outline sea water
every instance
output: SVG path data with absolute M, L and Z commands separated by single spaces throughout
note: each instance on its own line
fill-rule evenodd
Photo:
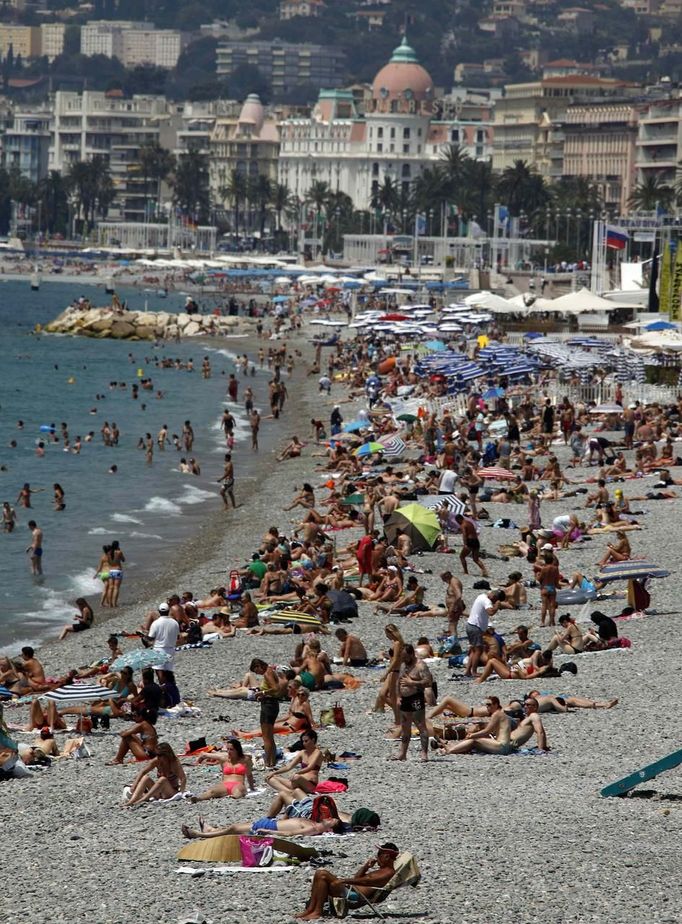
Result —
M 34 334 L 35 324 L 45 325 L 80 294 L 90 297 L 94 305 L 109 303 L 103 292 L 84 284 L 46 283 L 35 293 L 25 281 L 1 281 L 0 286 L 0 466 L 0 503 L 7 500 L 16 508 L 18 521 L 13 534 L 0 533 L 0 652 L 16 652 L 22 643 L 36 642 L 72 621 L 75 597 L 86 596 L 98 602 L 102 583 L 94 576 L 103 545 L 117 538 L 127 559 L 120 602 L 131 592 L 137 598 L 142 594 L 137 577 L 152 573 L 155 563 L 195 531 L 205 514 L 222 507 L 217 479 L 222 473 L 222 454 L 226 449 L 219 422 L 223 407 L 228 405 L 237 420 L 236 474 L 248 429 L 241 396 L 247 382 L 241 378 L 239 405 L 226 404 L 227 375 L 235 370 L 233 359 L 240 351 L 240 340 L 233 341 L 235 349 L 210 349 L 194 340 L 157 347 L 153 344 Z M 131 288 L 120 292 L 131 309 L 180 311 L 185 297 L 171 294 L 165 300 Z M 32 539 L 26 523 L 33 518 L 44 531 L 43 578 L 33 578 L 26 549 Z M 55 423 L 58 434 L 62 420 L 67 423 L 71 446 L 79 434 L 83 443 L 80 455 L 63 451 L 63 443 L 52 443 L 40 427 Z M 196 438 L 190 454 L 174 450 L 171 435 L 181 436 L 184 420 L 190 419 Z M 158 368 L 153 361 L 162 356 L 193 360 L 194 371 Z M 100 431 L 104 421 L 116 423 L 121 433 L 118 447 L 104 447 Z M 148 432 L 154 437 L 154 464 L 148 465 L 137 441 Z M 200 477 L 179 473 L 179 458 L 193 456 L 201 466 Z M 35 490 L 30 511 L 16 505 L 16 497 L 25 481 Z M 132 400 L 130 386 L 141 375 L 153 379 L 154 391 L 140 390 L 138 400 Z M 54 510 L 53 485 L 56 481 L 65 491 L 65 511 Z M 249 382 L 262 402 L 267 380 L 261 372 Z M 165 452 L 160 452 L 155 439 L 163 424 L 168 424 L 169 436 Z M 203 380 L 200 366 L 205 355 L 211 358 L 212 378 Z M 45 457 L 35 455 L 39 440 L 45 442 Z M 126 383 L 126 388 L 109 388 L 113 381 Z M 89 431 L 95 431 L 92 443 L 84 442 Z M 107 473 L 115 463 L 118 474 Z

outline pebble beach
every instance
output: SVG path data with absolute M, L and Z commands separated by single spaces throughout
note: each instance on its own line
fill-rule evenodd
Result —
M 542 716 L 551 750 L 546 754 L 433 756 L 421 764 L 416 740 L 405 763 L 388 762 L 398 743 L 386 739 L 390 715 L 371 714 L 381 672 L 367 667 L 352 671 L 364 683 L 354 692 L 312 694 L 313 714 L 337 702 L 343 705 L 348 727 L 319 729 L 321 747 L 363 755 L 347 773 L 350 789 L 336 800 L 344 812 L 367 806 L 381 815 L 379 833 L 317 838 L 305 843 L 330 851 L 333 871 L 347 876 L 386 839 L 415 854 L 423 875 L 419 889 L 398 891 L 384 908 L 408 919 L 428 922 L 576 924 L 672 924 L 682 920 L 682 881 L 679 858 L 682 830 L 682 777 L 679 767 L 640 788 L 656 792 L 652 798 L 602 799 L 600 788 L 680 748 L 678 562 L 682 536 L 682 497 L 645 504 L 644 529 L 630 534 L 634 553 L 671 570 L 670 578 L 652 582 L 651 614 L 619 624 L 632 648 L 576 655 L 579 673 L 541 682 L 542 689 L 556 694 L 620 700 L 616 708 Z M 121 723 L 112 722 L 111 731 L 95 730 L 87 740 L 94 756 L 86 760 L 58 760 L 51 768 L 0 786 L 5 836 L 0 920 L 13 924 L 41 915 L 46 921 L 97 924 L 173 924 L 199 912 L 215 924 L 287 922 L 306 905 L 312 871 L 305 866 L 282 874 L 178 875 L 182 823 L 196 826 L 199 809 L 186 801 L 122 808 L 122 791 L 140 769 L 134 764 L 105 766 L 115 753 Z M 270 524 L 289 535 L 296 514 L 281 512 L 301 483 L 323 484 L 309 428 L 311 416 L 326 420 L 337 401 L 347 421 L 361 404 L 347 404 L 340 384 L 323 398 L 301 365 L 290 383 L 288 413 L 272 432 L 282 445 L 294 432 L 309 442 L 301 458 L 275 464 L 276 446 L 265 446 L 257 457 L 245 446 L 236 454 L 238 510 L 208 514 L 204 526 L 147 585 L 127 590 L 126 604 L 113 614 L 98 614 L 91 631 L 43 645 L 38 654 L 49 675 L 101 658 L 111 631 L 131 630 L 169 594 L 189 589 L 199 596 L 226 579 L 230 569 L 244 564 Z M 208 698 L 207 689 L 226 686 L 243 675 L 253 657 L 287 665 L 296 646 L 293 636 L 251 637 L 240 634 L 208 648 L 177 653 L 176 674 L 183 698 L 201 709 L 200 717 L 159 720 L 159 736 L 181 754 L 188 740 L 203 737 L 215 744 L 233 728 L 254 728 L 258 723 L 257 704 Z M 431 667 L 441 695 L 452 695 L 473 706 L 492 693 L 507 701 L 532 686 L 530 681 L 492 681 L 480 686 L 465 680 L 444 661 Z M 462 575 L 457 555 L 433 552 L 413 559 L 430 602 L 442 603 L 440 572 L 448 568 L 463 579 L 465 603 L 473 602 L 478 574 Z M 264 791 L 242 800 L 222 799 L 201 804 L 201 813 L 210 825 L 252 820 L 266 813 L 271 793 Z M 548 642 L 554 630 L 539 627 L 539 591 L 530 588 L 528 611 L 500 611 L 494 625 L 505 635 L 524 622 L 539 643 Z M 372 603 L 360 603 L 360 616 L 350 627 L 364 642 L 371 657 L 386 648 L 384 625 L 393 619 L 374 615 Z M 597 536 L 560 553 L 562 573 L 594 571 L 607 539 Z M 406 642 L 426 634 L 433 642 L 445 627 L 443 619 L 399 620 Z M 217 769 L 186 765 L 189 789 L 195 793 L 216 782 Z M 487 559 L 493 588 L 525 561 Z M 481 531 L 481 548 L 493 554 L 512 534 L 486 525 Z M 569 502 L 542 502 L 543 521 L 584 504 L 581 496 Z M 615 615 L 624 600 L 571 610 L 586 626 L 591 608 Z M 512 515 L 508 505 L 486 503 L 491 519 Z M 339 547 L 361 536 L 359 529 L 334 533 Z M 26 708 L 5 708 L 6 722 L 25 721 Z M 331 635 L 320 639 L 328 654 L 338 654 L 338 641 Z M 624 494 L 640 493 L 641 484 L 628 481 Z M 555 446 L 562 466 L 570 451 Z M 459 553 L 458 538 L 449 543 Z

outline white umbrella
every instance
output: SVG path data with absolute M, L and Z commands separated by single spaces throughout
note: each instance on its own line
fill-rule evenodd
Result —
M 426 508 L 435 510 L 441 507 L 445 504 L 454 514 L 464 514 L 465 508 L 465 504 L 453 494 L 447 495 L 423 495 L 418 497 L 417 502 Z

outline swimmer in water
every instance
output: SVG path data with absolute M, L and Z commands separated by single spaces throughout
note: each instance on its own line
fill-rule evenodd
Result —
M 3 528 L 4 532 L 9 533 L 13 532 L 17 520 L 16 513 L 13 507 L 7 501 L 3 503 L 2 516 Z
M 54 482 L 53 486 L 54 502 L 54 509 L 59 512 L 63 511 L 65 508 L 65 493 L 60 484 Z

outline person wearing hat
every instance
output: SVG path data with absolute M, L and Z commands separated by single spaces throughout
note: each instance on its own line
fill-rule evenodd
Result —
M 316 920 L 322 917 L 325 905 L 330 897 L 344 897 L 354 905 L 360 900 L 360 896 L 365 896 L 371 901 L 376 890 L 385 886 L 395 874 L 395 864 L 400 852 L 394 843 L 389 842 L 378 846 L 376 855 L 363 863 L 352 877 L 340 878 L 327 869 L 318 869 L 314 874 L 309 901 L 304 911 L 295 916 L 297 920 Z
M 174 671 L 174 662 L 175 650 L 180 629 L 178 622 L 170 614 L 170 609 L 168 603 L 161 603 L 158 608 L 159 615 L 152 623 L 147 636 L 142 639 L 144 647 L 152 646 L 154 650 L 166 655 L 166 661 L 158 668 L 165 671 Z

